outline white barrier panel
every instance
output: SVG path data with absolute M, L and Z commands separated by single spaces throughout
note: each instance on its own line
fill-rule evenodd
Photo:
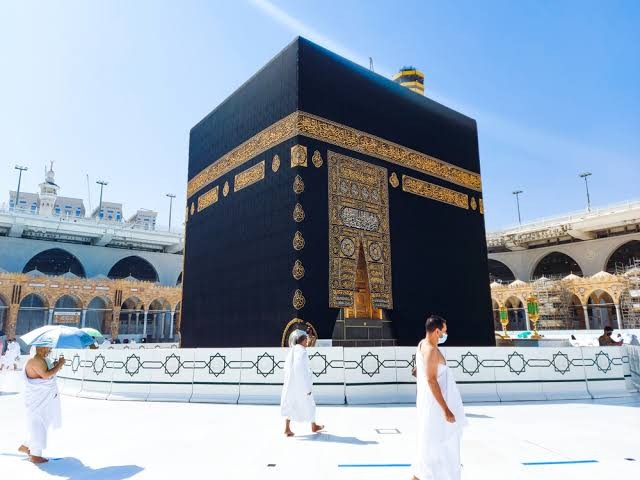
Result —
M 548 400 L 561 400 L 591 398 L 586 386 L 584 366 L 581 349 L 575 348 L 548 348 L 541 347 L 531 349 L 497 348 L 493 350 L 504 359 L 505 363 L 504 367 L 496 368 L 496 384 L 499 397 L 503 401 Z
M 82 376 L 83 380 L 82 387 L 76 396 L 87 398 L 101 399 L 105 400 L 110 394 L 114 368 L 113 362 L 109 360 L 110 354 L 99 350 L 84 350 L 84 358 L 81 364 Z
M 288 348 L 275 349 L 255 348 L 241 348 L 241 363 L 235 367 L 240 369 L 240 390 L 239 403 L 260 404 L 279 404 L 284 376 L 284 366 Z
M 593 398 L 620 397 L 629 395 L 626 389 L 622 360 L 624 347 L 581 347 L 584 364 L 588 390 Z
M 635 390 L 640 390 L 640 346 L 626 346 L 626 350 L 629 361 L 628 360 L 628 365 L 631 382 Z
M 344 348 L 344 368 L 346 400 L 348 404 L 367 404 L 394 403 L 398 394 L 397 383 L 395 347 Z
M 415 366 L 415 361 L 416 347 L 395 347 L 395 358 L 397 385 L 396 403 L 410 403 L 415 404 L 416 400 L 416 378 L 412 375 L 412 371 Z
M 489 357 L 488 353 L 497 347 L 480 348 L 466 347 L 448 347 L 442 349 L 449 368 L 454 375 L 464 402 L 494 402 L 501 401 L 497 393 L 495 371 L 501 363 Z
M 57 376 L 59 380 L 63 380 L 63 384 L 58 384 L 59 392 L 69 396 L 77 396 L 80 391 L 81 391 L 83 382 L 83 363 L 86 350 L 68 350 L 55 350 L 55 358 L 59 358 L 60 354 L 63 354 L 65 358 L 65 365 L 59 372 Z
M 146 401 L 150 391 L 150 385 L 153 368 L 157 367 L 157 363 L 154 357 L 155 353 L 150 350 L 113 350 L 108 353 L 110 359 L 113 358 L 113 363 L 114 367 L 112 385 L 108 400 L 131 400 Z
M 308 351 L 312 370 L 313 382 L 313 394 L 316 404 L 344 404 L 345 402 L 343 356 L 343 348 L 337 347 L 321 347 L 317 348 L 309 348 Z
M 231 349 L 195 349 L 193 368 L 193 391 L 190 402 L 234 403 L 238 402 L 240 387 L 241 348 Z
M 194 369 L 193 368 L 195 353 L 195 349 L 155 349 L 150 352 L 153 358 L 153 364 L 145 363 L 145 367 L 152 369 L 148 401 L 160 401 L 189 402 L 191 398 L 193 390 Z

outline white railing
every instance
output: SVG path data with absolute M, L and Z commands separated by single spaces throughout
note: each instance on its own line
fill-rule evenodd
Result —
M 612 214 L 624 212 L 631 210 L 640 209 L 640 200 L 631 200 L 593 209 L 590 212 L 585 209 L 558 216 L 544 217 L 527 222 L 520 225 L 513 225 L 500 230 L 487 233 L 487 238 L 492 239 L 500 237 L 504 235 L 521 233 L 542 228 L 549 228 L 566 224 L 598 217 L 604 214 Z

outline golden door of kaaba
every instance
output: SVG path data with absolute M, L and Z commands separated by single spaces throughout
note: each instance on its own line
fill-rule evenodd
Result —
M 393 309 L 391 285 L 391 263 L 387 174 L 387 169 L 329 151 L 328 155 L 329 195 L 329 271 L 330 293 L 329 303 L 331 307 L 343 309 L 345 318 L 382 319 L 382 309 Z

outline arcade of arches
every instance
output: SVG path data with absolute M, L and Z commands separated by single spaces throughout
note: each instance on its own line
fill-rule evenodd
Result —
M 570 274 L 559 280 L 544 278 L 531 282 L 516 280 L 507 284 L 492 281 L 491 290 L 495 330 L 502 330 L 499 314 L 501 307 L 507 307 L 509 322 L 508 330 L 531 330 L 526 307 L 527 299 L 533 295 L 538 299 L 540 317 L 537 329 L 602 329 L 606 326 L 617 328 L 640 328 L 640 267 L 630 267 L 620 274 L 611 274 L 603 271 L 585 278 Z
M 0 273 L 0 329 L 10 338 L 21 335 L 35 328 L 48 324 L 62 324 L 80 327 L 91 327 L 101 331 L 106 337 L 121 338 L 146 339 L 153 342 L 174 341 L 178 338 L 180 328 L 181 288 L 162 286 L 154 283 L 125 279 L 88 279 L 76 277 L 39 275 L 35 277 L 27 274 L 13 273 Z

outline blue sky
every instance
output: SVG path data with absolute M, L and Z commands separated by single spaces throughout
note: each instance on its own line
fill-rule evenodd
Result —
M 585 170 L 592 172 L 590 188 L 594 206 L 640 197 L 638 183 L 640 152 L 640 1 L 623 1 L 343 1 L 243 0 L 233 1 L 82 1 L 36 2 L 0 1 L 0 201 L 8 202 L 8 189 L 15 189 L 17 177 L 13 164 L 24 164 L 31 168 L 23 178 L 23 190 L 36 191 L 46 162 L 53 160 L 63 195 L 88 197 L 86 174 L 90 176 L 93 207 L 98 202 L 97 177 L 109 181 L 104 200 L 124 202 L 127 216 L 140 206 L 160 211 L 159 223 L 168 222 L 168 191 L 177 194 L 173 224 L 183 221 L 189 129 L 295 37 L 298 33 L 366 66 L 373 56 L 376 71 L 389 76 L 405 63 L 415 65 L 425 73 L 426 94 L 478 120 L 487 227 L 490 231 L 516 222 L 513 189 L 522 189 L 522 219 L 527 220 L 585 208 L 584 184 L 577 174 Z

